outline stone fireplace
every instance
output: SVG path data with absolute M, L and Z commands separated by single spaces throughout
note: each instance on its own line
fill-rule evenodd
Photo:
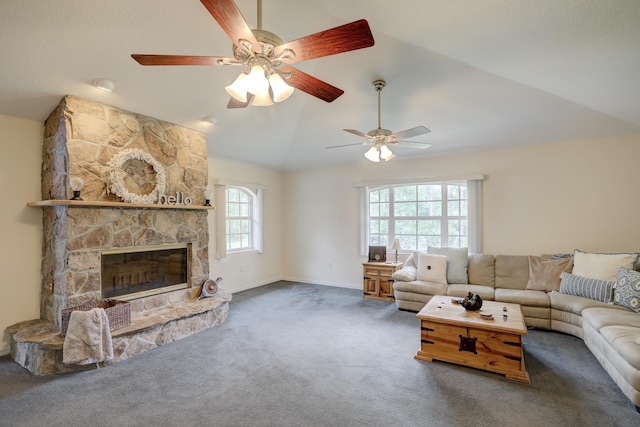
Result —
M 208 210 L 203 205 L 208 172 L 205 134 L 169 123 L 72 96 L 66 96 L 45 122 L 42 174 L 42 202 L 29 204 L 43 208 L 43 232 L 41 314 L 37 321 L 22 322 L 9 328 L 12 339 L 12 355 L 17 362 L 38 374 L 66 371 L 74 367 L 61 366 L 60 353 L 62 340 L 51 338 L 60 330 L 62 309 L 100 300 L 109 295 L 104 286 L 119 294 L 112 297 L 131 300 L 132 326 L 114 334 L 114 349 L 117 361 L 226 320 L 230 296 L 223 291 L 207 301 L 191 301 L 191 291 L 209 277 L 208 248 Z M 109 178 L 114 168 L 110 161 L 125 149 L 145 152 L 161 165 L 166 176 L 165 194 L 157 194 L 165 204 L 125 203 L 113 193 Z M 68 202 L 72 194 L 69 184 L 72 176 L 84 180 L 80 202 Z M 53 352 L 49 357 L 54 359 L 34 362 L 34 342 Z M 169 281 L 150 292 L 146 288 L 160 276 Z M 158 260 L 142 254 L 149 251 L 163 252 Z M 113 260 L 105 271 L 103 264 L 105 255 Z M 193 204 L 178 204 L 175 194 Z M 171 312 L 176 305 L 181 314 L 172 318 Z M 161 321 L 148 321 L 159 314 Z M 181 322 L 192 326 L 176 327 Z M 49 341 L 42 343 L 43 333 Z M 147 261 L 135 263 L 143 258 Z

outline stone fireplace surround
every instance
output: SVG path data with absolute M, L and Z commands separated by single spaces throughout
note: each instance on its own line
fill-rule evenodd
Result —
M 18 323 L 9 328 L 11 339 L 11 354 L 16 362 L 38 375 L 79 370 L 87 367 L 62 364 L 62 338 L 59 333 L 62 309 L 101 299 L 100 252 L 106 249 L 183 243 L 191 245 L 190 278 L 187 289 L 152 296 L 131 301 L 132 325 L 113 332 L 114 357 L 111 364 L 226 321 L 231 295 L 221 289 L 216 296 L 195 301 L 191 297 L 193 289 L 209 277 L 208 250 L 208 210 L 201 206 L 208 173 L 205 134 L 169 123 L 72 96 L 66 96 L 45 122 L 42 175 L 42 200 L 60 201 L 69 199 L 69 178 L 77 175 L 86 182 L 82 192 L 83 204 L 43 204 L 43 247 L 40 319 Z M 193 206 L 145 206 L 107 203 L 120 201 L 116 196 L 108 192 L 109 161 L 116 153 L 129 147 L 149 152 L 166 169 L 166 194 L 184 193 L 194 201 Z

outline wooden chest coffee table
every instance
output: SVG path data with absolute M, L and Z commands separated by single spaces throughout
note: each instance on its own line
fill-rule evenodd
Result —
M 462 305 L 452 302 L 453 297 L 436 295 L 430 301 L 417 315 L 421 322 L 421 346 L 415 356 L 416 359 L 427 361 L 439 360 L 489 371 L 505 375 L 507 379 L 529 384 L 531 379 L 526 371 L 523 351 L 522 336 L 527 335 L 527 330 L 520 305 L 490 301 L 484 301 L 481 310 L 473 312 L 466 311 Z M 483 320 L 480 315 L 493 315 L 493 320 Z

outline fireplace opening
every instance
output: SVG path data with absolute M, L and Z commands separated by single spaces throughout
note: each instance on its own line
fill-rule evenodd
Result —
M 103 298 L 123 300 L 130 300 L 161 293 L 187 288 L 190 278 L 190 267 L 189 263 L 191 248 L 191 244 L 178 244 L 147 247 L 117 248 L 101 251 L 101 285 Z

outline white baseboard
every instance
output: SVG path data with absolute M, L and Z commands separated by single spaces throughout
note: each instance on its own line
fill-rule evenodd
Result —
M 272 283 L 282 280 L 286 280 L 285 279 L 279 278 L 273 278 L 271 279 L 270 279 L 253 284 L 251 284 L 238 288 L 234 289 L 229 292 L 234 293 L 240 292 L 251 289 L 266 285 Z M 224 283 L 222 287 L 224 288 Z
M 284 277 L 280 280 L 284 280 L 305 283 L 314 284 L 328 286 L 338 287 L 352 289 L 362 289 L 362 284 L 349 284 L 333 282 L 321 281 L 315 280 L 311 280 L 306 278 L 288 277 Z
M 357 289 L 362 290 L 362 284 L 348 284 L 342 283 L 313 280 L 303 278 L 291 277 L 287 276 L 287 277 L 274 278 L 263 281 L 253 284 L 244 286 L 230 291 L 232 294 L 255 288 L 266 285 L 276 282 L 281 281 L 288 281 L 328 286 L 352 289 Z M 224 283 L 222 287 L 224 290 Z

